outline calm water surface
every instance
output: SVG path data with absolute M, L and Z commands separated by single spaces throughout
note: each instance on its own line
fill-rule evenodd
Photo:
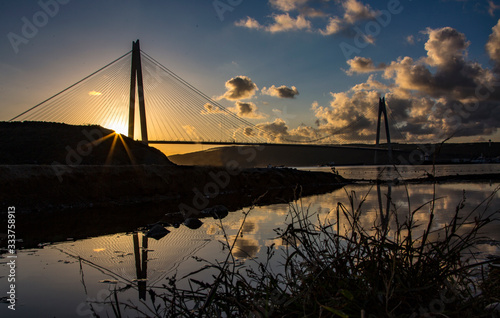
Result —
M 147 239 L 147 248 L 142 248 L 145 239 L 142 233 L 120 233 L 74 241 L 55 243 L 39 249 L 19 250 L 17 262 L 17 304 L 15 313 L 7 309 L 7 304 L 0 304 L 0 317 L 92 317 L 88 301 L 105 301 L 111 291 L 142 279 L 141 286 L 160 287 L 167 282 L 166 278 L 177 274 L 178 278 L 205 265 L 192 258 L 193 255 L 209 260 L 225 260 L 226 253 L 220 241 L 224 239 L 219 220 L 206 218 L 201 228 L 192 230 L 182 225 L 178 228 L 168 227 L 171 233 L 159 240 Z M 365 228 L 369 229 L 380 214 L 379 194 L 384 210 L 389 189 L 398 214 L 404 217 L 409 211 L 432 199 L 434 190 L 437 198 L 434 229 L 442 227 L 451 217 L 462 197 L 466 197 L 464 213 L 470 211 L 484 200 L 498 187 L 499 183 L 462 182 L 437 185 L 435 189 L 430 184 L 388 186 L 351 185 L 331 193 L 306 197 L 294 203 L 319 214 L 322 219 L 329 219 L 334 223 L 336 216 L 335 209 L 339 201 L 348 205 L 348 194 L 355 194 L 359 201 L 366 194 L 362 220 Z M 275 249 L 283 249 L 281 240 L 276 238 L 275 228 L 284 228 L 289 210 L 289 203 L 254 207 L 243 226 L 243 234 L 237 239 L 235 256 L 243 261 L 253 258 L 264 259 L 267 247 L 273 244 Z M 490 255 L 500 255 L 500 224 L 494 223 L 486 230 L 490 240 L 480 246 L 481 258 Z M 230 238 L 233 241 L 243 218 L 242 212 L 248 209 L 230 212 L 221 222 Z M 138 290 L 133 288 L 119 294 L 120 301 L 138 304 L 140 298 L 146 296 L 146 304 L 151 300 L 142 287 Z M 363 168 L 338 168 L 340 174 L 349 177 L 378 174 L 383 167 Z M 3 297 L 7 289 L 7 258 L 0 258 L 0 286 Z M 498 169 L 500 165 L 480 165 L 483 167 L 459 166 L 442 167 L 442 171 L 457 171 L 461 169 L 483 169 L 487 171 Z M 497 192 L 481 210 L 492 211 L 500 208 L 500 196 Z M 105 317 L 107 313 L 114 316 L 110 308 L 100 304 L 93 304 L 96 313 Z M 417 212 L 416 219 L 423 222 L 428 219 L 429 209 L 425 208 Z M 82 257 L 96 265 L 81 263 L 70 255 Z M 422 172 L 415 168 L 409 175 Z M 276 269 L 281 258 L 277 255 Z M 388 178 L 392 179 L 392 174 L 387 174 Z M 130 317 L 136 316 L 129 312 Z
M 460 165 L 456 164 L 454 165 L 437 165 L 433 167 L 432 165 L 410 165 L 392 166 L 388 165 L 384 166 L 340 166 L 335 168 L 343 177 L 351 179 L 359 179 L 372 180 L 378 178 L 382 180 L 407 179 L 421 178 L 426 177 L 428 172 L 437 176 L 464 175 L 477 174 L 500 173 L 500 164 L 476 164 Z M 331 167 L 303 167 L 299 170 L 318 171 L 331 171 Z

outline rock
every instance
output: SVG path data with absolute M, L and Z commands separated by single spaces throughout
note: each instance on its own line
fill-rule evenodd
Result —
M 184 220 L 183 224 L 187 227 L 191 229 L 196 229 L 200 228 L 203 224 L 203 222 L 196 218 L 188 218 Z
M 161 225 L 159 224 L 155 224 L 146 234 L 146 235 L 144 236 L 153 238 L 157 240 L 158 240 L 162 238 L 167 235 L 170 231 L 166 229 Z
M 215 219 L 221 219 L 225 218 L 228 214 L 229 212 L 227 208 L 225 206 L 221 205 L 217 205 L 210 208 L 207 208 L 202 211 L 202 214 L 209 215 L 213 217 Z

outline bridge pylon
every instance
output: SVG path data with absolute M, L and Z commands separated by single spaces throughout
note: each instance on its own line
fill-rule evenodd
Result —
M 392 152 L 392 148 L 388 121 L 387 110 L 385 101 L 385 97 L 381 97 L 383 98 L 379 98 L 378 118 L 377 125 L 376 144 L 378 147 L 380 140 L 380 134 L 381 116 L 383 113 L 384 117 L 385 129 L 387 142 L 389 163 L 393 164 Z M 374 164 L 378 164 L 377 156 L 378 152 L 376 149 L 375 153 Z
M 142 142 L 148 144 L 148 139 L 146 118 L 145 107 L 144 90 L 142 70 L 140 44 L 138 39 L 134 42 L 132 42 L 132 51 L 131 74 L 130 93 L 129 114 L 128 137 L 134 139 L 135 121 L 136 88 L 137 83 L 137 93 L 139 101 L 139 111 L 141 131 L 141 138 Z

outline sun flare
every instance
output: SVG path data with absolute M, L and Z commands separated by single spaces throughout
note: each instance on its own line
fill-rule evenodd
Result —
M 128 127 L 125 125 L 121 123 L 111 123 L 103 126 L 114 131 L 119 134 L 121 134 L 127 136 L 128 134 Z

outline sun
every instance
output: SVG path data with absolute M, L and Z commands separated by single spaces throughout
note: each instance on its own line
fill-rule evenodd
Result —
M 127 136 L 128 134 L 128 127 L 125 125 L 121 123 L 113 123 L 105 125 L 106 128 L 113 130 L 117 133 L 120 134 Z

